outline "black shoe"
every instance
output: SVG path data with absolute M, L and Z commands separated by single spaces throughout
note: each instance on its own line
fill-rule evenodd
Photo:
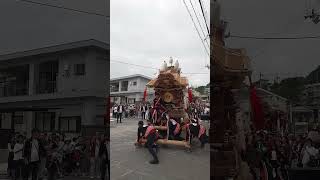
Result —
M 205 146 L 204 142 L 202 145 L 201 143 L 201 148 L 204 148 Z
M 155 160 L 152 160 L 148 163 L 153 164 L 159 164 L 159 161 L 154 159 Z

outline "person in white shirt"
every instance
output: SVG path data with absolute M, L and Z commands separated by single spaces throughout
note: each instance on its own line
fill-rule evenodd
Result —
M 67 138 L 65 142 L 65 144 L 63 148 L 63 152 L 66 154 L 70 154 L 72 152 L 72 148 L 71 139 Z
M 145 119 L 149 119 L 150 114 L 150 110 L 148 109 L 150 109 L 146 104 L 145 108 L 146 106 L 146 112 Z
M 120 123 L 122 123 L 122 117 L 123 109 L 123 105 L 120 104 L 117 108 L 117 115 L 118 113 L 117 118 L 117 124 L 119 120 L 120 118 Z
M 22 174 L 22 172 L 24 165 L 23 151 L 24 147 L 23 143 L 23 139 L 22 135 L 19 135 L 18 138 L 17 142 L 14 146 L 13 150 L 14 156 L 13 160 L 14 162 L 14 169 L 13 178 L 14 180 L 20 178 Z

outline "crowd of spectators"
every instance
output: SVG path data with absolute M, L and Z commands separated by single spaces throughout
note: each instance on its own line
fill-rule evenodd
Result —
M 107 135 L 87 137 L 78 136 L 78 137 L 67 138 L 63 133 L 41 133 L 37 130 L 33 128 L 31 137 L 27 138 L 25 134 L 21 134 L 17 133 L 13 135 L 8 144 L 9 155 L 8 160 L 8 174 L 13 180 L 20 179 L 27 180 L 31 176 L 32 180 L 41 179 L 45 177 L 49 180 L 60 178 L 66 176 L 83 176 L 93 178 L 98 178 L 104 180 L 110 168 L 109 163 L 109 139 Z
M 314 138 L 307 134 L 295 136 L 291 134 L 281 135 L 276 133 L 272 133 L 265 131 L 257 131 L 259 132 L 252 133 L 246 136 L 246 150 L 242 151 L 243 159 L 247 162 L 252 174 L 256 180 L 260 180 L 262 176 L 266 176 L 272 180 L 288 180 L 289 176 L 289 169 L 300 168 L 320 168 L 320 163 L 319 148 L 320 143 L 313 140 Z M 319 135 L 319 131 L 314 128 L 313 132 Z

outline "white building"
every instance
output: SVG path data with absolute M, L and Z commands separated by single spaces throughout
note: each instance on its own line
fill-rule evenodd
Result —
M 301 106 L 297 106 L 292 108 L 292 118 L 294 125 L 294 134 L 297 135 L 302 135 L 306 133 L 308 133 L 309 129 L 312 128 L 314 118 L 313 115 L 313 111 L 305 107 Z
M 125 103 L 132 104 L 143 101 L 144 92 L 146 85 L 146 84 L 152 79 L 148 77 L 140 74 L 136 74 L 134 75 L 126 76 L 122 77 L 114 78 L 110 80 L 110 90 L 111 102 L 118 104 L 121 103 Z M 152 101 L 154 97 L 154 90 L 152 89 L 147 89 L 147 101 Z
M 304 105 L 308 107 L 309 109 L 313 110 L 314 114 L 315 121 L 318 122 L 319 122 L 320 110 L 319 112 L 320 106 L 320 83 L 315 83 L 313 84 L 309 84 L 305 86 L 303 99 L 304 103 Z
M 281 111 L 287 113 L 288 113 L 288 101 L 287 99 L 261 88 L 257 88 L 257 93 L 258 97 L 260 97 L 263 104 L 267 104 L 273 111 Z M 248 132 L 252 123 L 251 120 L 251 113 L 250 94 L 248 86 L 244 86 L 240 89 L 239 94 L 239 103 L 241 115 L 241 119 L 243 120 L 243 127 L 245 132 Z M 286 129 L 290 127 L 282 127 Z M 273 122 L 276 123 L 280 123 L 278 122 Z M 288 120 L 288 118 L 285 119 Z
M 262 98 L 263 101 L 268 104 L 271 108 L 276 110 L 280 110 L 284 112 L 288 111 L 288 101 L 287 99 L 283 97 L 266 90 L 261 88 L 257 88 L 257 95 Z
M 75 42 L 10 54 L 0 55 L 0 129 L 26 133 L 30 135 L 31 129 L 36 128 L 44 132 L 59 131 L 72 134 L 93 134 L 97 131 L 104 131 L 105 128 L 103 116 L 106 109 L 105 104 L 106 96 L 108 93 L 108 85 L 106 79 L 109 79 L 109 45 L 99 41 L 93 40 L 86 40 L 84 41 Z

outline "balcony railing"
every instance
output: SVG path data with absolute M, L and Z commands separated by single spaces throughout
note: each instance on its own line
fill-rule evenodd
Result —
M 0 87 L 0 97 L 6 97 L 15 96 L 19 96 L 28 95 L 28 90 L 29 90 L 27 82 L 26 84 L 20 84 L 10 83 L 12 84 L 8 84 Z
M 39 83 L 36 90 L 37 93 L 40 94 L 54 93 L 57 92 L 57 82 L 55 81 L 47 81 L 44 83 Z

